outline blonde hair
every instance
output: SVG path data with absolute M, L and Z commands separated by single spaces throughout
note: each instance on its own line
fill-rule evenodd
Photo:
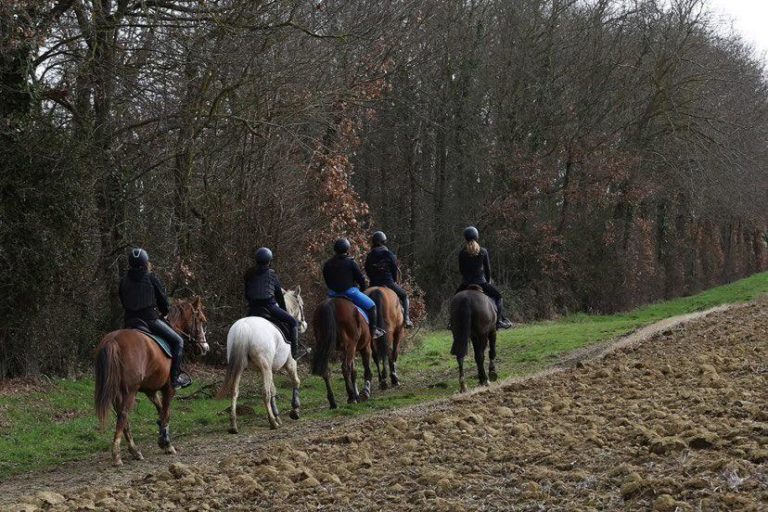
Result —
M 475 239 L 467 241 L 464 249 L 469 255 L 474 256 L 479 255 L 481 248 L 479 244 Z

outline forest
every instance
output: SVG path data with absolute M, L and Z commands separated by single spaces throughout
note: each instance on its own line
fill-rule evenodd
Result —
M 243 275 L 259 246 L 271 246 L 284 286 L 301 286 L 309 314 L 324 292 L 320 267 L 337 236 L 349 237 L 356 255 L 365 254 L 372 230 L 385 230 L 414 298 L 414 320 L 444 328 L 444 309 L 458 283 L 457 254 L 465 225 L 477 225 L 513 320 L 522 321 L 579 312 L 616 312 L 663 299 L 687 295 L 766 269 L 766 193 L 768 182 L 768 83 L 764 64 L 740 37 L 719 26 L 702 0 L 0 0 L 0 378 L 38 374 L 69 375 L 90 364 L 93 348 L 104 333 L 121 324 L 117 287 L 130 247 L 143 246 L 173 297 L 201 295 L 209 313 L 211 340 L 221 344 L 229 325 L 244 314 Z

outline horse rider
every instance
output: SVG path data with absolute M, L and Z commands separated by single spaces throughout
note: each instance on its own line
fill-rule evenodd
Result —
M 298 344 L 299 323 L 287 310 L 280 281 L 276 273 L 270 266 L 273 259 L 273 253 L 269 248 L 261 247 L 256 252 L 256 266 L 247 270 L 244 278 L 245 284 L 245 297 L 248 303 L 248 316 L 257 316 L 264 317 L 267 312 L 272 318 L 286 325 L 289 333 L 288 340 L 291 347 L 291 354 L 294 359 L 298 359 L 299 343 Z
M 328 297 L 346 297 L 367 313 L 372 338 L 377 339 L 387 333 L 377 326 L 377 314 L 375 302 L 361 291 L 367 288 L 365 279 L 358 265 L 352 257 L 348 255 L 350 244 L 347 239 L 342 238 L 335 241 L 333 248 L 335 255 L 324 264 L 323 275 L 326 285 L 329 289 Z
M 471 226 L 464 230 L 465 245 L 459 253 L 459 267 L 463 280 L 456 293 L 466 289 L 471 285 L 479 285 L 485 294 L 489 296 L 495 303 L 498 315 L 497 328 L 505 329 L 511 327 L 511 323 L 506 317 L 503 310 L 503 300 L 500 292 L 491 282 L 491 271 L 488 251 L 478 244 L 479 232 L 475 227 Z
M 134 328 L 143 323 L 148 327 L 150 332 L 163 338 L 169 345 L 171 349 L 171 385 L 176 389 L 189 386 L 192 382 L 189 377 L 181 372 L 181 363 L 183 351 L 183 339 L 164 319 L 170 308 L 170 303 L 163 283 L 150 269 L 148 253 L 143 248 L 133 248 L 130 252 L 128 257 L 129 269 L 121 281 L 119 288 L 119 295 L 124 311 L 124 328 Z
M 399 272 L 396 255 L 384 245 L 387 240 L 385 233 L 378 231 L 372 235 L 372 247 L 366 257 L 364 267 L 367 275 L 370 281 L 370 286 L 379 286 L 389 288 L 395 292 L 403 306 L 405 326 L 408 328 L 413 328 L 413 324 L 409 316 L 409 299 L 405 290 L 397 284 Z

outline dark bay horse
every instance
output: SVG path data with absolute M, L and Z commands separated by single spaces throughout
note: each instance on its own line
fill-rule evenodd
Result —
M 460 392 L 466 392 L 467 388 L 464 376 L 463 361 L 467 353 L 470 338 L 473 346 L 479 381 L 481 385 L 488 385 L 489 379 L 494 382 L 497 378 L 494 362 L 496 355 L 496 323 L 497 315 L 495 306 L 491 299 L 484 294 L 479 286 L 471 285 L 468 289 L 457 293 L 450 302 L 450 319 L 453 338 L 451 354 L 456 356 L 459 369 Z M 486 347 L 489 347 L 489 368 L 487 376 L 484 367 L 484 354 Z
M 355 403 L 370 398 L 372 373 L 371 368 L 372 350 L 369 326 L 352 302 L 346 299 L 336 298 L 325 300 L 314 311 L 312 324 L 316 342 L 312 360 L 312 374 L 323 377 L 326 385 L 328 401 L 331 409 L 335 409 L 337 406 L 331 385 L 329 362 L 334 349 L 343 352 L 342 370 L 348 395 L 348 403 Z M 355 359 L 357 352 L 360 352 L 364 367 L 364 388 L 362 394 L 358 393 L 356 380 Z
M 387 335 L 378 339 L 374 346 L 373 354 L 381 389 L 387 389 L 387 361 L 389 364 L 391 383 L 393 387 L 399 386 L 399 380 L 396 367 L 400 344 L 405 332 L 403 311 L 399 299 L 394 291 L 385 287 L 370 287 L 365 293 L 375 302 L 379 316 L 378 325 L 382 327 L 387 331 Z
M 143 456 L 135 445 L 131 431 L 128 416 L 135 403 L 137 392 L 144 392 L 157 409 L 159 416 L 159 445 L 167 454 L 174 454 L 175 450 L 171 443 L 168 428 L 170 413 L 170 402 L 176 392 L 170 384 L 171 361 L 153 340 L 138 330 L 123 329 L 108 333 L 101 341 L 96 350 L 95 386 L 95 406 L 98 419 L 104 426 L 110 406 L 117 414 L 116 428 L 112 448 L 113 463 L 121 466 L 120 443 L 123 435 L 127 441 L 130 453 L 138 460 L 142 460 Z M 209 349 L 206 339 L 207 318 L 204 313 L 200 298 L 196 297 L 193 301 L 178 300 L 173 303 L 168 315 L 169 324 L 198 351 L 204 355 Z

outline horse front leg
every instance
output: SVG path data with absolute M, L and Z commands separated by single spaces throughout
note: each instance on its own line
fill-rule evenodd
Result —
M 467 386 L 465 380 L 463 365 L 463 357 L 457 357 L 457 361 L 459 370 L 459 376 L 460 392 L 462 393 L 467 392 Z
M 332 388 L 331 383 L 330 373 L 330 369 L 328 366 L 323 374 L 323 378 L 326 386 L 327 393 L 327 397 L 329 404 L 329 409 L 336 409 L 337 405 Z
M 158 445 L 167 454 L 176 454 L 176 450 L 171 443 L 169 431 L 170 405 L 175 392 L 169 381 L 161 391 L 161 411 L 160 418 L 158 422 L 159 430 Z
M 498 378 L 498 376 L 495 365 L 496 353 L 496 332 L 494 329 L 489 335 L 489 368 L 488 375 L 491 382 L 495 382 Z
M 237 402 L 239 395 L 239 386 L 242 375 L 242 371 L 236 375 L 233 380 L 232 391 L 231 403 L 230 408 L 230 426 L 228 432 L 232 434 L 238 434 L 237 417 Z

